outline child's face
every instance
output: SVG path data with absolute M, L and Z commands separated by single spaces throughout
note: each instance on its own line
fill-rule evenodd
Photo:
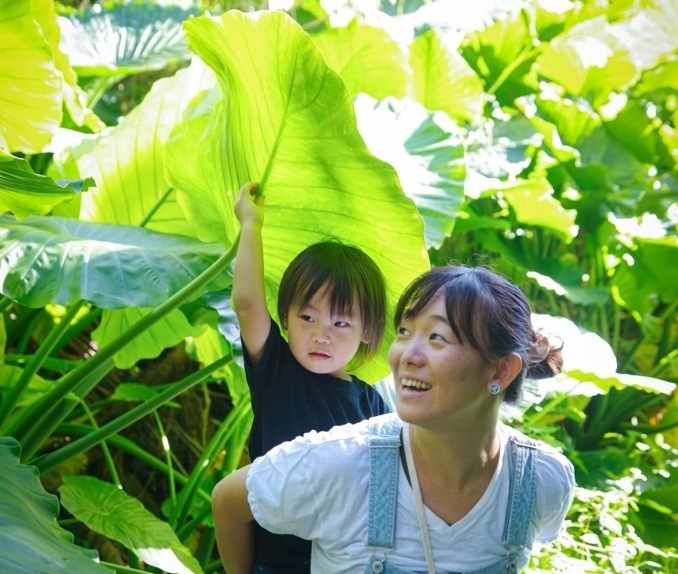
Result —
M 321 289 L 314 295 L 304 308 L 293 306 L 287 316 L 286 324 L 291 352 L 300 364 L 309 371 L 320 374 L 328 374 L 344 379 L 351 380 L 345 367 L 357 351 L 361 342 L 366 342 L 362 320 L 358 310 L 350 315 L 332 315 L 330 311 L 330 303 L 326 290 Z

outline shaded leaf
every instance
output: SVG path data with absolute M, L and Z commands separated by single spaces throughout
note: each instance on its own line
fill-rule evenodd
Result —
M 63 484 L 59 489 L 62 505 L 73 515 L 90 529 L 120 543 L 134 552 L 141 560 L 168 573 L 187 574 L 201 574 L 202 570 L 199 563 L 181 543 L 170 526 L 145 509 L 141 503 L 114 485 L 89 476 L 63 476 Z
M 220 244 L 205 244 L 192 239 L 165 235 L 133 227 L 97 224 L 54 217 L 30 216 L 20 223 L 5 214 L 0 219 L 0 291 L 5 295 L 29 307 L 41 307 L 52 301 L 66 305 L 84 299 L 103 309 L 157 306 L 201 273 L 224 252 Z M 230 282 L 229 277 L 224 277 L 211 286 L 217 288 Z
M 96 553 L 73 546 L 73 535 L 59 526 L 56 519 L 59 511 L 59 504 L 56 496 L 47 493 L 41 485 L 37 468 L 19 463 L 20 444 L 12 437 L 0 437 L 0 464 L 3 479 L 0 484 L 0 571 L 14 574 L 33 574 L 46 571 L 52 574 L 112 574 L 111 570 L 96 563 Z
M 62 48 L 69 58 L 73 67 L 80 76 L 115 76 L 136 74 L 157 69 L 191 59 L 183 36 L 182 23 L 189 15 L 199 13 L 194 9 L 187 10 L 179 7 L 142 2 L 126 2 L 122 3 L 100 4 L 91 9 L 60 18 L 63 39 Z
M 421 104 L 411 101 L 402 101 L 390 98 L 378 102 L 366 96 L 357 97 L 355 103 L 359 129 L 372 153 L 395 167 L 405 193 L 415 201 L 418 211 L 424 220 L 427 248 L 439 247 L 447 236 L 451 235 L 456 221 L 466 200 L 464 192 L 465 168 L 465 145 L 460 129 L 442 112 L 429 112 Z

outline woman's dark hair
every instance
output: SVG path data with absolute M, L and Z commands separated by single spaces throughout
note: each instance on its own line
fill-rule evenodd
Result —
M 345 244 L 337 240 L 330 240 L 314 244 L 306 248 L 294 258 L 285 271 L 281 280 L 278 295 L 278 316 L 282 325 L 286 326 L 286 317 L 291 307 L 304 307 L 319 290 L 327 289 L 331 312 L 339 314 L 352 314 L 355 305 L 360 312 L 364 331 L 369 343 L 361 343 L 349 366 L 354 369 L 376 354 L 380 347 L 384 332 L 387 306 L 386 283 L 382 273 L 374 261 L 359 248 Z
M 394 321 L 397 330 L 403 319 L 418 315 L 440 291 L 444 296 L 447 318 L 454 333 L 462 344 L 468 344 L 487 360 L 496 360 L 514 353 L 521 357 L 523 369 L 504 391 L 504 402 L 514 403 L 519 400 L 525 376 L 536 379 L 549 377 L 561 371 L 562 365 L 561 346 L 543 348 L 544 337 L 533 329 L 531 318 L 532 309 L 524 293 L 515 285 L 497 273 L 485 267 L 470 267 L 462 265 L 435 267 L 416 279 L 407 287 L 396 307 Z

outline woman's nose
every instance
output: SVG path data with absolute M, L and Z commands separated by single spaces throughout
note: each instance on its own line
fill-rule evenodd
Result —
M 417 340 L 411 340 L 403 347 L 400 359 L 402 364 L 419 364 L 423 361 L 423 357 L 421 345 Z

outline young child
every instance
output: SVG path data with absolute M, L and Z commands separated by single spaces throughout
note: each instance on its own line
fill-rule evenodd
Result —
M 379 393 L 366 383 L 349 374 L 349 367 L 354 369 L 377 352 L 383 336 L 386 313 L 386 288 L 383 276 L 374 261 L 357 248 L 334 241 L 320 242 L 305 249 L 291 262 L 282 277 L 278 297 L 278 316 L 282 328 L 287 330 L 288 342 L 282 337 L 280 328 L 271 317 L 266 305 L 262 240 L 263 212 L 263 196 L 256 197 L 258 183 L 247 183 L 240 189 L 233 208 L 242 228 L 234 269 L 232 301 L 239 322 L 254 416 L 249 445 L 250 456 L 252 460 L 280 444 L 312 430 L 327 430 L 336 425 L 355 422 L 389 411 Z M 310 573 L 311 543 L 296 537 L 275 535 L 254 524 L 253 573 Z

